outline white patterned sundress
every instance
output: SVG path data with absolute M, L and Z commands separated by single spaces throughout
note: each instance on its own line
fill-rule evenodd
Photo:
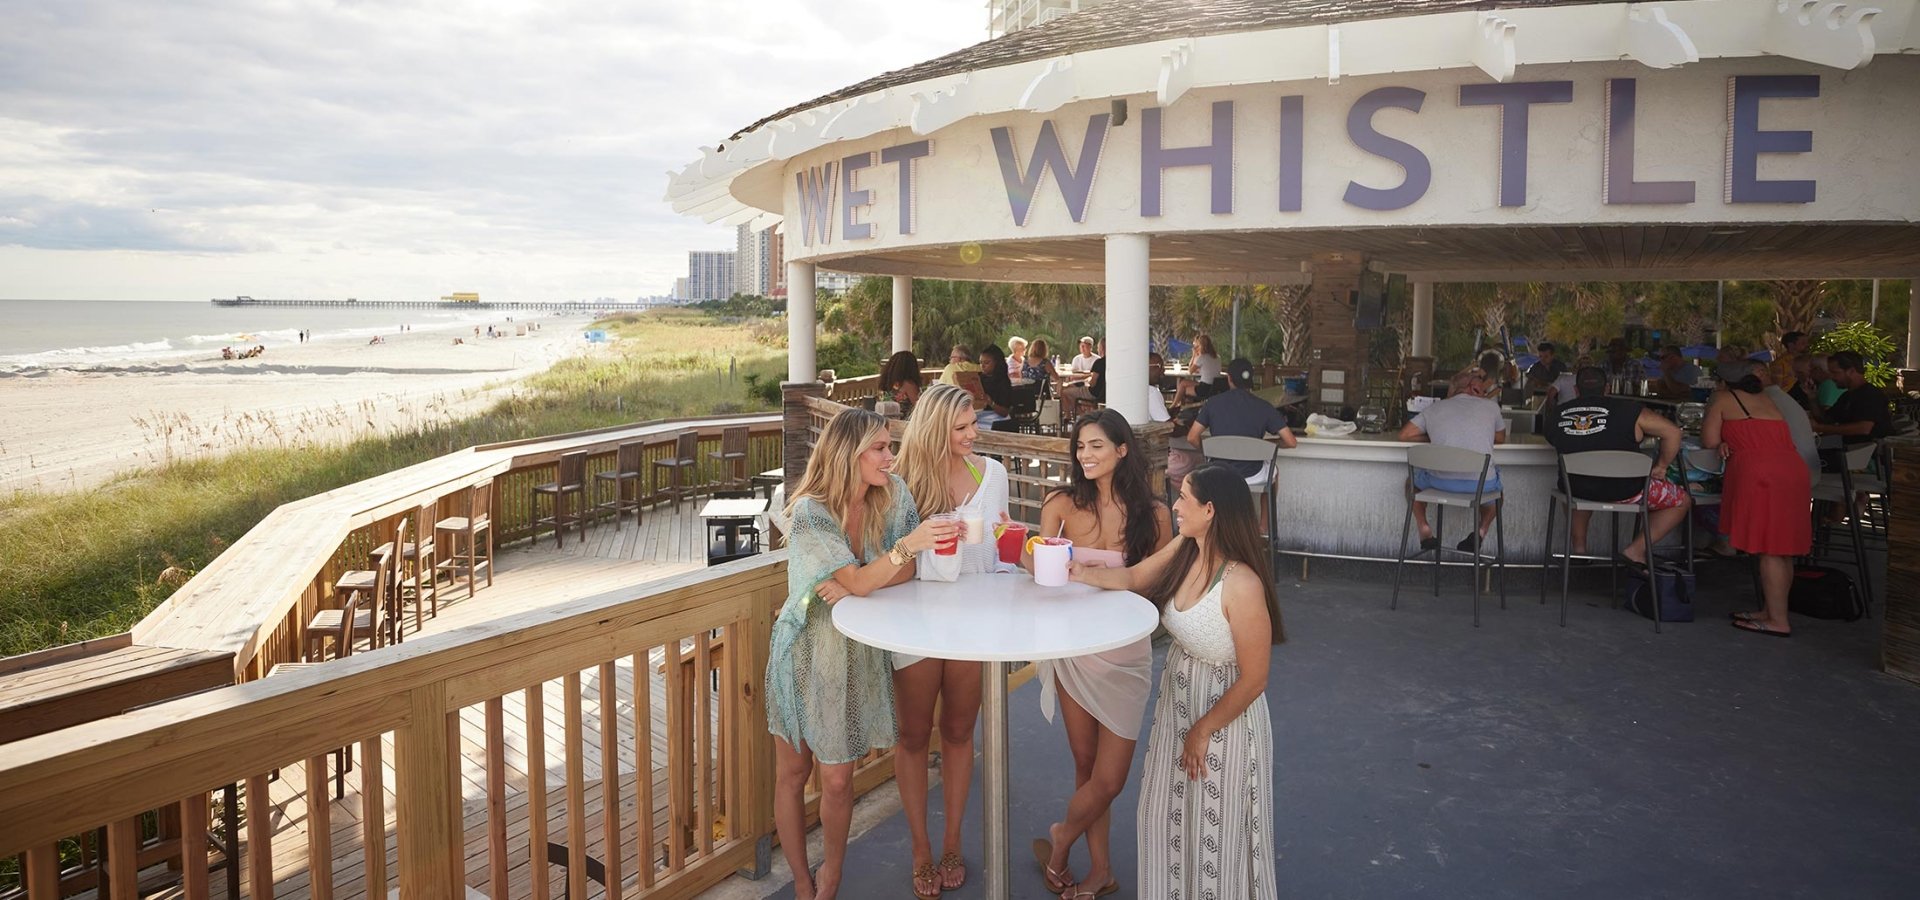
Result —
M 1223 569 L 1193 607 L 1183 612 L 1168 603 L 1162 621 L 1173 637 L 1153 716 L 1137 814 L 1138 896 L 1173 900 L 1270 900 L 1277 896 L 1272 830 L 1274 825 L 1273 780 L 1274 752 L 1266 695 L 1261 693 L 1240 716 L 1212 736 L 1207 748 L 1205 777 L 1190 781 L 1180 764 L 1184 741 L 1194 722 L 1207 713 L 1239 676 L 1230 628 L 1222 609 Z

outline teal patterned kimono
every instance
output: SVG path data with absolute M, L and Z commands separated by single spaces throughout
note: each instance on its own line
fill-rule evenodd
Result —
M 831 606 L 814 595 L 814 587 L 845 565 L 872 563 L 919 525 L 917 509 L 902 479 L 891 475 L 893 503 L 883 529 L 884 539 L 863 548 L 864 559 L 856 560 L 847 537 L 825 506 L 810 497 L 797 501 L 788 530 L 789 594 L 773 625 L 766 688 L 769 732 L 798 748 L 803 742 L 822 764 L 854 762 L 873 749 L 893 746 L 896 737 L 891 658 L 885 651 L 847 639 L 831 625 Z

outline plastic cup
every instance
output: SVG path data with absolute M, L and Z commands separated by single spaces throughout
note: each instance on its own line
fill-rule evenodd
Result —
M 985 541 L 985 522 L 983 514 L 977 510 L 961 514 L 961 519 L 964 526 L 965 541 L 970 544 L 977 544 Z
M 936 545 L 934 554 L 942 556 L 949 556 L 957 554 L 959 539 L 957 535 L 953 538 Z M 947 521 L 957 524 L 961 521 L 958 515 L 951 513 L 941 513 L 930 517 L 930 521 Z
M 1072 552 L 1072 541 L 1062 538 L 1043 538 L 1034 546 L 1033 555 L 1035 584 L 1042 586 L 1065 586 L 1070 578 L 1068 567 Z
M 999 560 L 1011 564 L 1019 564 L 1028 534 L 1028 529 L 1025 524 L 1016 522 L 1002 524 L 997 541 Z

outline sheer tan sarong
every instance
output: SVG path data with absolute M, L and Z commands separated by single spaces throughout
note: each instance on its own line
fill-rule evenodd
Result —
M 1152 647 L 1148 637 L 1116 649 L 1082 656 L 1040 661 L 1036 667 L 1041 686 L 1041 710 L 1049 722 L 1054 720 L 1057 704 L 1056 689 L 1063 690 L 1107 729 L 1120 737 L 1137 741 L 1151 691 Z

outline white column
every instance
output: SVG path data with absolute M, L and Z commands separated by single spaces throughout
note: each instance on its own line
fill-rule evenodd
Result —
M 1909 332 L 1906 345 L 1905 368 L 1920 368 L 1920 275 L 1916 275 L 1910 282 L 1909 309 Z
M 1418 357 L 1431 357 L 1433 353 L 1433 283 L 1429 281 L 1417 281 L 1412 284 L 1411 339 L 1411 355 Z
M 789 328 L 789 359 L 788 382 L 811 382 L 817 380 L 818 372 L 816 352 L 816 266 L 811 263 L 792 261 L 787 263 L 787 312 Z
M 1145 234 L 1112 234 L 1105 237 L 1106 316 L 1106 354 L 1105 375 L 1107 405 L 1124 416 L 1130 424 L 1140 425 L 1148 422 L 1146 401 L 1149 331 L 1149 274 L 1150 240 Z
M 913 350 L 912 319 L 912 278 L 908 276 L 893 276 L 892 307 L 892 351 Z

